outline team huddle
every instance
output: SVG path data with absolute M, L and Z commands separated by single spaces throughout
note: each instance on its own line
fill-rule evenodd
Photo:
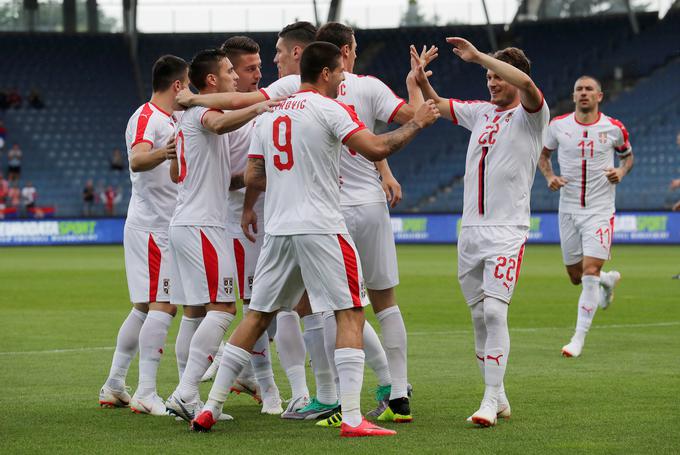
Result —
M 549 106 L 530 77 L 530 62 L 521 50 L 510 47 L 487 56 L 463 38 L 447 38 L 458 58 L 485 67 L 491 101 L 464 101 L 440 97 L 431 86 L 428 64 L 438 56 L 438 48 L 409 49 L 411 70 L 406 77 L 408 100 L 401 99 L 378 78 L 353 74 L 358 45 L 351 27 L 331 22 L 318 29 L 308 22 L 296 22 L 280 31 L 274 61 L 279 69 L 279 81 L 260 89 L 260 46 L 247 36 L 230 37 L 219 49 L 200 50 L 190 63 L 169 54 L 155 62 L 152 73 L 153 97 L 133 114 L 125 131 L 133 189 L 124 232 L 125 263 L 132 309 L 120 329 L 109 375 L 99 394 L 100 406 L 131 408 L 134 412 L 185 419 L 193 431 L 208 431 L 219 421 L 233 418 L 223 410 L 229 392 L 248 393 L 262 403 L 262 413 L 297 420 L 316 420 L 321 427 L 338 427 L 343 437 L 395 435 L 365 418 L 360 405 L 365 363 L 376 374 L 376 407 L 364 415 L 374 421 L 404 423 L 413 421 L 407 370 L 407 331 L 394 293 L 400 279 L 388 207 L 399 203 L 402 191 L 386 160 L 442 116 L 471 131 L 466 160 L 463 220 L 458 242 L 458 279 L 472 316 L 476 355 L 486 389 L 479 408 L 467 420 L 486 427 L 512 414 L 503 383 L 509 352 L 508 310 L 519 276 L 530 223 L 530 195 L 537 164 L 553 190 L 560 189 L 560 231 L 565 265 L 573 283 L 582 285 L 575 336 L 561 351 L 566 356 L 579 356 L 597 307 L 608 307 L 620 274 L 601 271 L 610 249 L 613 232 L 614 187 L 632 167 L 632 153 L 624 125 L 598 112 L 602 94 L 598 81 L 586 75 L 577 81 L 574 92 L 575 112 L 550 122 Z M 156 379 L 168 332 L 179 305 L 184 308 L 175 345 L 179 384 L 166 401 L 157 394 Z M 274 378 L 270 349 L 272 340 L 291 389 L 286 408 Z M 133 397 L 126 390 L 127 370 L 139 350 L 139 383 Z M 243 318 L 225 344 L 222 339 L 235 318 L 237 293 L 243 304 Z M 378 319 L 382 338 L 365 322 L 364 307 L 371 305 Z M 309 353 L 315 381 L 315 394 L 308 391 L 305 364 Z M 215 377 L 205 404 L 199 394 L 200 381 Z M 561 176 L 554 175 L 550 160 L 551 151 L 558 151 Z M 376 125 L 398 122 L 401 127 L 376 135 Z M 191 82 L 199 94 L 187 90 Z M 614 155 L 622 161 L 615 169 Z

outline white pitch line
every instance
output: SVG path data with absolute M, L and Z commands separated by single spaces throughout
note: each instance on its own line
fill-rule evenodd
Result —
M 115 350 L 114 346 L 109 347 L 87 347 L 67 349 L 42 350 L 38 351 L 20 351 L 0 352 L 0 356 L 29 355 L 52 354 L 98 351 L 106 351 Z M 665 327 L 676 326 L 680 325 L 680 321 L 670 321 L 666 322 L 637 324 L 617 324 L 594 326 L 590 329 L 613 329 L 636 328 Z M 451 331 L 408 332 L 408 336 L 454 335 L 467 335 L 471 333 L 471 330 L 450 330 Z M 574 327 L 551 327 L 529 328 L 516 328 L 509 330 L 512 332 L 536 332 L 550 330 L 569 330 Z

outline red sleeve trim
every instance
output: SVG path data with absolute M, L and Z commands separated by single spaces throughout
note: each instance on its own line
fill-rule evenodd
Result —
M 621 131 L 622 132 L 623 144 L 620 148 L 625 150 L 631 148 L 629 141 L 629 134 L 626 128 L 622 122 L 614 118 L 608 117 L 610 122 L 614 125 L 618 127 Z
M 260 88 L 259 91 L 264 95 L 266 100 L 269 100 L 270 98 L 270 97 L 267 92 L 266 92 L 264 88 Z
M 204 122 L 204 116 L 209 112 L 218 112 L 222 114 L 223 112 L 223 111 L 216 109 L 211 108 L 209 109 L 208 109 L 201 115 L 200 122 L 202 126 L 205 126 L 203 122 Z
M 133 148 L 137 145 L 141 143 L 147 143 L 153 147 L 154 144 L 150 141 L 146 139 L 139 139 L 141 140 L 137 140 L 133 143 L 132 144 L 130 148 L 132 149 Z
M 532 114 L 533 114 L 537 113 L 542 110 L 544 103 L 544 97 L 543 93 L 539 90 L 539 92 L 541 95 L 541 101 L 539 107 L 534 110 L 531 110 L 522 104 L 522 106 L 527 113 Z
M 389 118 L 387 123 L 392 123 L 392 122 L 400 109 L 406 102 L 402 99 L 398 105 L 397 105 L 392 113 Z
M 137 125 L 134 142 L 135 144 L 144 140 L 145 140 L 144 135 L 150 119 L 154 112 L 151 108 L 147 102 L 143 107 L 140 113 L 137 121 Z
M 264 155 L 262 154 L 248 154 L 248 158 L 260 159 L 264 159 Z
M 453 99 L 449 99 L 450 111 L 452 119 L 452 122 L 457 125 L 459 124 L 458 121 L 458 120 L 455 114 L 453 102 L 455 101 Z
M 358 127 L 351 131 L 342 139 L 342 143 L 345 144 L 347 140 L 349 140 L 353 135 L 362 130 L 367 129 L 363 124 L 362 124 L 358 126 Z

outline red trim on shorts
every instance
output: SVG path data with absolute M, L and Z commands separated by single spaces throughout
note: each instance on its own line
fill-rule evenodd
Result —
M 517 265 L 515 280 L 515 288 L 516 288 L 520 275 L 522 262 L 525 249 L 526 242 L 526 238 L 520 249 L 518 254 Z
M 358 266 L 355 252 L 351 245 L 346 241 L 342 235 L 338 234 L 337 236 L 343 257 L 349 289 L 354 307 L 362 307 L 361 302 L 358 273 Z
M 217 301 L 218 280 L 218 258 L 217 253 L 214 247 L 202 230 L 200 231 L 204 266 L 205 270 L 209 293 L 210 303 L 213 303 Z
M 397 114 L 401 107 L 407 103 L 402 99 L 400 103 L 396 106 L 389 118 L 387 124 L 392 123 L 392 122 Z
M 245 268 L 244 270 L 245 262 L 245 252 L 243 246 L 238 239 L 234 239 L 233 242 L 235 258 L 237 269 L 237 277 L 238 283 L 239 295 L 242 301 L 244 298 L 244 280 Z
M 148 259 L 149 281 L 149 302 L 156 302 L 160 270 L 161 258 L 161 252 L 154 240 L 152 234 L 149 234 L 148 243 Z
M 613 241 L 614 231 L 614 227 L 615 217 L 614 215 L 610 218 L 609 222 L 610 226 L 609 248 L 609 258 L 607 259 L 611 260 L 611 248 Z
M 149 103 L 145 103 L 138 117 L 135 138 L 133 142 L 133 146 L 145 140 L 144 135 L 150 119 L 154 112 L 149 105 Z M 150 141 L 146 141 L 149 142 L 153 147 L 153 145 Z

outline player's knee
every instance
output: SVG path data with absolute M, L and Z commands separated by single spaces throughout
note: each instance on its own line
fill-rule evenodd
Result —
M 571 273 L 569 275 L 570 280 L 573 285 L 580 285 L 581 283 L 581 274 Z
M 485 299 L 484 310 L 483 316 L 486 327 L 497 326 L 501 326 L 507 324 L 507 304 L 495 299 Z
M 595 264 L 584 266 L 583 275 L 599 276 L 600 274 L 601 268 L 599 265 Z

